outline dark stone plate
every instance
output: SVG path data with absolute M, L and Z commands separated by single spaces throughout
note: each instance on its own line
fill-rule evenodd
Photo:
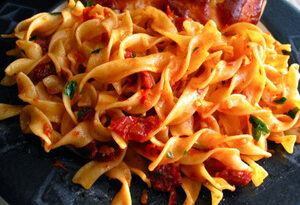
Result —
M 36 136 L 22 134 L 19 126 L 18 117 L 0 121 L 0 195 L 12 205 L 34 204 L 43 205 L 49 204 L 70 205 L 85 204 L 90 205 L 97 204 L 109 204 L 122 185 L 117 181 L 111 180 L 104 176 L 100 178 L 90 190 L 84 190 L 81 186 L 71 183 L 72 176 L 86 161 L 66 148 L 60 148 L 49 153 L 45 153 L 41 146 L 40 141 Z M 287 154 L 280 145 L 270 143 L 270 147 L 276 151 L 272 158 L 258 161 L 268 171 L 269 176 L 262 185 L 256 188 L 252 183 L 244 187 L 238 188 L 235 192 L 225 191 L 222 205 L 235 205 L 246 204 L 261 205 L 270 204 L 293 205 L 300 204 L 300 145 L 295 145 L 294 155 Z M 300 16 L 299 12 L 283 0 L 269 0 L 262 21 L 277 39 L 285 43 L 291 43 L 293 47 L 292 62 L 300 62 Z M 29 17 L 38 12 L 52 10 L 62 1 L 50 0 L 46 1 L 26 0 L 10 0 L 8 1 L 0 1 L 0 33 L 10 33 L 18 21 Z M 8 39 L 0 39 L 0 65 L 2 70 L 0 75 L 2 79 L 4 68 L 15 59 L 4 56 L 6 51 L 14 47 L 14 40 Z M 6 88 L 0 86 L 0 103 L 23 104 L 17 97 L 17 87 Z M 131 191 L 133 204 L 138 204 L 142 191 L 147 187 L 138 177 L 133 176 Z M 147 189 L 149 196 L 148 204 L 167 204 L 168 194 Z M 207 189 L 202 188 L 197 204 L 210 204 L 210 194 Z M 57 159 L 67 168 L 67 172 L 59 167 L 51 166 Z M 179 188 L 178 204 L 182 204 L 185 198 L 184 192 Z

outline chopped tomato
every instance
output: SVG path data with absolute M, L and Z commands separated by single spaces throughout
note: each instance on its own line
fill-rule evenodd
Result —
M 149 140 L 150 136 L 149 134 L 160 126 L 161 122 L 161 120 L 157 117 L 149 116 L 151 117 L 144 118 L 129 116 L 126 116 L 117 118 L 111 120 L 111 125 L 110 123 L 109 129 L 119 135 L 124 139 L 126 140 L 130 140 L 138 142 L 144 142 Z
M 252 176 L 252 172 L 244 170 L 237 170 L 227 169 L 220 172 L 215 175 L 218 177 L 224 178 L 229 184 L 230 184 L 238 186 L 243 186 L 248 184 L 251 180 Z
M 32 72 L 33 72 L 33 80 L 37 82 L 40 81 L 46 77 L 50 75 L 54 75 L 56 74 L 56 70 L 54 64 L 52 63 L 48 63 L 50 64 L 40 64 L 36 66 Z
M 117 144 L 109 142 L 107 143 L 102 143 L 92 142 L 86 146 L 87 148 L 90 152 L 90 159 L 92 160 L 96 160 L 102 162 L 107 162 L 115 160 L 120 156 L 121 152 L 121 150 Z
M 210 175 L 214 176 L 215 177 L 219 177 L 223 178 L 230 184 L 238 186 L 242 186 L 246 185 L 250 182 L 252 177 L 252 173 L 250 171 L 242 170 L 237 170 L 229 169 L 221 162 L 217 160 L 213 159 L 208 159 L 210 160 L 205 161 L 205 166 Z
M 174 189 L 182 184 L 182 178 L 179 167 L 172 164 L 164 164 L 166 165 L 161 165 L 156 167 L 151 173 L 150 171 L 150 180 L 153 186 L 153 188 L 159 191 L 165 191 L 169 192 L 174 190 Z
M 141 79 L 141 87 L 144 89 L 150 89 L 152 88 L 154 84 L 153 81 L 154 81 L 149 71 L 142 71 L 141 73 L 140 71 Z

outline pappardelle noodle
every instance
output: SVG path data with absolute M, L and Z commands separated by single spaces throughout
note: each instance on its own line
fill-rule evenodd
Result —
M 267 141 L 271 140 L 282 145 L 288 153 L 292 153 L 295 142 L 300 142 L 299 133 L 299 93 L 297 89 L 299 77 L 297 64 L 288 65 L 289 56 L 284 54 L 291 51 L 290 45 L 281 44 L 269 34 L 261 31 L 257 26 L 247 23 L 234 24 L 220 31 L 212 20 L 203 25 L 187 18 L 181 25 L 174 25 L 174 19 L 154 7 L 147 7 L 121 13 L 98 5 L 94 6 L 71 0 L 61 12 L 37 14 L 21 22 L 16 26 L 14 34 L 2 37 L 17 37 L 16 48 L 6 53 L 20 57 L 6 68 L 1 84 L 7 86 L 18 85 L 19 98 L 29 104 L 25 106 L 0 105 L 0 118 L 4 119 L 20 114 L 20 125 L 23 133 L 32 133 L 39 136 L 46 152 L 62 146 L 70 146 L 85 152 L 91 160 L 77 171 L 72 181 L 81 185 L 88 190 L 102 174 L 122 182 L 122 187 L 111 204 L 132 204 L 130 192 L 131 173 L 138 175 L 148 186 L 161 191 L 170 192 L 170 204 L 176 203 L 176 188 L 181 186 L 186 194 L 185 204 L 195 204 L 202 185 L 210 190 L 213 204 L 218 204 L 223 196 L 222 190 L 234 191 L 236 186 L 247 185 L 251 180 L 255 186 L 261 185 L 268 174 L 256 161 L 272 156 L 267 147 Z

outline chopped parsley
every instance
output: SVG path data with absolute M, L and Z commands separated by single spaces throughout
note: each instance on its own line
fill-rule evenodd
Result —
M 133 53 L 132 56 L 133 58 L 137 57 L 136 53 Z
M 203 148 L 207 149 L 207 147 L 206 146 L 201 144 L 197 142 L 195 144 L 200 147 Z
M 256 141 L 258 142 L 261 136 L 262 133 L 264 135 L 270 133 L 270 129 L 268 127 L 265 122 L 264 122 L 258 118 L 252 115 L 251 114 L 249 120 L 252 125 L 252 135 L 255 140 Z
M 279 104 L 284 104 L 286 102 L 287 98 L 283 97 L 281 98 L 273 101 L 276 103 Z
M 294 107 L 296 108 L 290 110 L 286 113 L 284 113 L 293 119 L 297 116 L 296 115 L 300 109 L 298 107 Z
M 199 49 L 199 47 L 195 47 L 193 50 L 193 53 Z
M 82 4 L 86 7 L 90 7 L 94 4 L 94 0 L 90 1 L 82 2 Z
M 61 12 L 51 12 L 48 14 L 55 15 L 61 15 Z
M 83 118 L 87 113 L 88 112 L 92 109 L 90 107 L 86 107 L 82 110 L 78 111 L 77 115 L 78 119 L 78 121 L 82 121 Z
M 184 152 L 184 156 L 185 155 L 188 153 L 186 149 Z
M 93 53 L 99 53 L 102 49 L 103 48 L 98 48 L 100 49 L 97 49 L 91 52 L 91 53 L 95 54 Z
M 173 159 L 174 159 L 174 157 L 171 151 L 169 151 L 167 155 L 168 158 Z
M 66 95 L 71 99 L 72 99 L 77 90 L 77 82 L 75 81 L 69 81 L 64 91 L 65 96 Z

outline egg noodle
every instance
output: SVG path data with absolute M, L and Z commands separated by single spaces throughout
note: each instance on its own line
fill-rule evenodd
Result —
M 0 118 L 4 119 L 20 114 L 20 125 L 23 133 L 32 133 L 39 136 L 46 152 L 59 147 L 68 145 L 79 150 L 86 150 L 91 160 L 76 172 L 73 182 L 81 185 L 88 190 L 102 174 L 122 182 L 122 187 L 111 203 L 116 204 L 132 204 L 130 192 L 131 173 L 138 175 L 148 186 L 158 190 L 171 192 L 170 199 L 176 195 L 175 188 L 181 186 L 186 194 L 185 204 L 195 204 L 202 185 L 210 190 L 213 204 L 218 204 L 223 196 L 222 190 L 234 191 L 236 185 L 246 185 L 251 179 L 255 186 L 261 185 L 268 174 L 256 161 L 263 158 L 268 158 L 272 155 L 267 148 L 267 140 L 282 144 L 288 153 L 292 153 L 294 144 L 299 141 L 299 93 L 297 89 L 299 77 L 297 64 L 288 65 L 290 45 L 282 45 L 269 34 L 261 31 L 257 26 L 247 23 L 237 23 L 219 31 L 215 23 L 210 20 L 204 25 L 188 19 L 182 22 L 182 30 L 175 26 L 174 20 L 162 11 L 152 7 L 147 7 L 121 13 L 99 5 L 92 6 L 71 0 L 62 12 L 48 13 L 40 13 L 19 23 L 13 34 L 2 37 L 17 37 L 16 49 L 7 52 L 8 55 L 14 55 L 19 57 L 6 68 L 1 84 L 7 86 L 18 85 L 20 99 L 29 104 L 25 106 L 0 105 Z

